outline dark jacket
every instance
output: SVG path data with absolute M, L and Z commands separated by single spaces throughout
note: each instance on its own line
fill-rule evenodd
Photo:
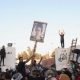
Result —
M 6 53 L 5 48 L 2 48 L 0 52 L 2 58 L 5 58 L 6 57 Z

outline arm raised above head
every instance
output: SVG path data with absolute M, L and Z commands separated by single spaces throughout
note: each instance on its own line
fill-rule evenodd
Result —
M 64 30 L 60 31 L 59 29 L 59 35 L 65 34 Z
M 30 58 L 25 61 L 25 63 L 29 62 L 34 56 L 33 54 Z
M 40 64 L 43 58 L 42 56 L 38 64 Z

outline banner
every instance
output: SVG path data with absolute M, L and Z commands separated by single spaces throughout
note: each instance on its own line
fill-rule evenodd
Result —
M 45 33 L 47 25 L 47 23 L 35 21 L 34 22 L 31 34 L 30 39 L 30 40 L 40 42 L 44 42 Z
M 55 51 L 55 58 L 56 70 L 62 70 L 63 68 L 67 68 L 68 66 L 69 53 L 70 53 L 68 48 L 57 48 Z
M 16 58 L 16 49 L 13 47 L 6 47 L 6 56 L 5 61 L 5 65 L 9 70 L 11 68 L 15 68 Z

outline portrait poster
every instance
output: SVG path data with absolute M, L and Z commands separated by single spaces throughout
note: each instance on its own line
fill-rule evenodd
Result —
M 69 56 L 69 49 L 67 48 L 57 48 L 55 51 L 55 58 L 56 70 L 62 70 L 64 68 L 68 68 L 68 64 Z
M 45 33 L 47 25 L 47 23 L 35 21 L 34 22 L 31 34 L 30 39 L 30 40 L 40 42 L 44 42 Z

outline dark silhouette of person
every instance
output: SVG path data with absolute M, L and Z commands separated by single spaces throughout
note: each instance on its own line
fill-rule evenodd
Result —
M 17 67 L 18 71 L 22 74 L 23 78 L 20 80 L 25 80 L 26 74 L 25 68 L 25 64 L 34 56 L 32 55 L 28 60 L 24 61 L 23 62 L 23 57 L 19 57 L 19 62 Z
M 62 49 L 63 47 L 64 49 L 64 32 L 60 32 L 59 30 L 60 40 Z
M 6 56 L 6 53 L 5 46 L 3 45 L 1 50 L 0 51 L 1 57 L 0 66 L 3 61 L 3 67 L 4 65 L 4 60 Z

